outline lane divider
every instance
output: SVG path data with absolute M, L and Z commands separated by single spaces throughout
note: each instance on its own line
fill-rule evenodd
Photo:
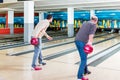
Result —
M 113 46 L 102 52 L 97 54 L 97 55 L 90 58 L 88 58 L 88 63 L 87 64 L 91 66 L 96 66 L 104 61 L 110 57 L 115 54 L 119 51 L 120 51 L 120 43 L 118 43 L 118 44 Z
M 54 55 L 48 55 L 44 58 L 42 59 L 46 60 L 50 60 L 64 55 L 69 54 L 77 50 L 76 47 L 72 47 L 74 48 L 68 49 L 58 53 L 54 53 Z M 113 36 L 115 37 L 108 38 L 104 40 L 103 40 L 93 43 L 93 45 L 101 43 L 112 39 L 117 37 L 119 36 Z
M 22 55 L 33 52 L 35 50 L 29 50 L 27 51 L 23 51 L 15 53 L 9 53 L 5 55 L 13 56 L 17 56 Z M 67 41 L 69 42 L 65 42 L 61 43 L 48 46 L 42 48 L 42 50 L 55 47 L 64 45 L 69 44 L 75 42 L 73 41 Z M 118 36 L 115 36 L 110 38 L 105 39 L 105 41 L 116 37 Z M 102 34 L 96 37 L 105 36 L 105 34 L 104 34 Z M 99 43 L 99 41 L 93 44 L 100 43 L 104 40 L 101 40 Z M 62 37 L 62 39 L 63 39 L 63 38 Z

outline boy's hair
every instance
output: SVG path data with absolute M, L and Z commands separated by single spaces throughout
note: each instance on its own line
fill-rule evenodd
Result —
M 47 18 L 48 20 L 52 18 L 52 15 L 50 14 L 46 16 L 48 17 Z

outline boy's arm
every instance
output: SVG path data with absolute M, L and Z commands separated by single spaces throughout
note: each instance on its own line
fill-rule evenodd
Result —
M 53 38 L 49 36 L 46 32 L 47 27 L 46 29 L 45 27 L 42 31 L 42 32 L 48 40 L 52 40 Z

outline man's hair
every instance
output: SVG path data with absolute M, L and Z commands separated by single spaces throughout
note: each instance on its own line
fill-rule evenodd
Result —
M 91 20 L 97 21 L 98 19 L 98 17 L 97 16 L 93 16 L 92 15 Z
M 48 14 L 47 17 L 48 20 L 52 18 L 52 15 L 50 14 Z

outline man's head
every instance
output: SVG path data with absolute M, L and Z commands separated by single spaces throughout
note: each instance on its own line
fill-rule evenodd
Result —
M 93 16 L 92 15 L 91 20 L 94 24 L 97 24 L 98 20 L 98 17 L 97 16 Z
M 50 22 L 52 22 L 53 18 L 53 16 L 49 14 L 48 16 L 47 14 L 47 20 Z

